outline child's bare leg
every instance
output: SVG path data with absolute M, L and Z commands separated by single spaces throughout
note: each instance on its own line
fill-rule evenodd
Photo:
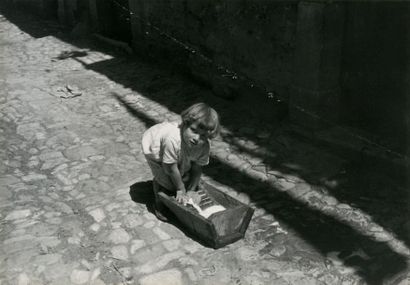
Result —
M 154 178 L 153 180 L 153 189 L 155 197 L 156 202 L 157 201 L 158 195 L 158 194 L 160 187 L 158 183 Z
M 167 221 L 167 219 L 162 213 L 164 212 L 165 208 L 165 207 L 161 201 L 160 202 L 159 196 L 160 186 L 156 180 L 154 178 L 153 183 L 153 188 L 155 199 L 154 212 L 158 219 L 162 220 L 163 221 Z

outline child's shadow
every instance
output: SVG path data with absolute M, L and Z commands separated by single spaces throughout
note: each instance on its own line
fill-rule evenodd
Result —
M 138 182 L 130 186 L 130 196 L 133 201 L 140 204 L 145 204 L 147 208 L 148 212 L 149 212 L 155 215 L 154 207 L 155 199 L 154 193 L 153 190 L 153 184 L 151 180 L 147 181 L 144 181 Z M 173 223 L 171 220 L 176 218 L 171 214 L 173 213 L 168 210 L 163 214 L 166 214 L 166 217 L 170 220 L 167 222 Z
M 146 205 L 147 209 L 150 213 L 155 214 L 153 204 L 154 206 L 155 198 L 153 191 L 152 181 L 142 181 L 134 184 L 130 186 L 130 191 L 129 193 L 132 200 L 137 203 Z M 179 229 L 188 237 L 206 247 L 211 247 L 206 242 L 202 240 L 197 236 L 193 234 L 185 227 L 182 224 L 170 210 L 167 210 L 164 214 L 168 219 L 167 223 L 171 224 Z
M 140 204 L 144 204 L 147 206 L 147 210 L 152 213 L 153 213 L 153 205 L 155 200 L 153 190 L 152 181 L 142 181 L 134 184 L 130 186 L 130 196 L 133 201 Z

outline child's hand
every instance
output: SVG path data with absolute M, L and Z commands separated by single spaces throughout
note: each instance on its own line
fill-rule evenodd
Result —
M 193 203 L 198 204 L 201 202 L 201 196 L 197 193 L 199 192 L 193 191 L 187 191 L 186 195 L 188 200 L 191 199 Z
M 181 204 L 186 205 L 186 204 L 188 201 L 188 197 L 186 195 L 185 191 L 181 190 L 178 190 L 176 196 L 176 201 Z

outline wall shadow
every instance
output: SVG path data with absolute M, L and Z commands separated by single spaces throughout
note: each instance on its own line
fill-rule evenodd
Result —
M 178 113 L 191 104 L 199 101 L 203 101 L 213 106 L 220 112 L 223 124 L 230 132 L 222 134 L 223 140 L 231 145 L 233 149 L 258 157 L 267 168 L 287 174 L 295 175 L 325 191 L 341 201 L 354 205 L 372 216 L 375 222 L 396 234 L 398 238 L 410 246 L 410 236 L 408 231 L 409 201 L 405 169 L 399 169 L 396 173 L 392 173 L 392 168 L 387 164 L 375 163 L 372 159 L 360 154 L 345 157 L 342 165 L 331 165 L 331 161 L 326 158 L 343 154 L 343 151 L 295 136 L 286 129 L 286 122 L 278 120 L 271 120 L 267 123 L 263 118 L 259 118 L 252 108 L 241 105 L 241 101 L 227 101 L 215 97 L 208 91 L 188 82 L 181 83 L 181 79 L 171 70 L 149 72 L 144 65 L 137 66 L 129 64 L 117 59 L 113 59 L 107 62 L 99 62 L 85 67 L 97 72 L 105 74 L 115 81 L 142 94 L 148 98 Z M 262 152 L 246 146 L 246 141 L 251 141 L 266 151 Z M 122 99 L 116 98 L 123 104 L 128 105 Z M 259 137 L 264 133 L 269 135 L 265 138 Z M 246 119 L 240 114 L 246 114 Z
M 211 167 L 205 168 L 203 172 L 222 184 L 228 185 L 236 190 L 249 196 L 252 202 L 253 206 L 265 209 L 267 213 L 271 213 L 290 232 L 295 233 L 321 253 L 324 257 L 331 252 L 340 252 L 340 258 L 347 257 L 343 261 L 345 266 L 355 268 L 360 276 L 369 284 L 384 284 L 391 278 L 395 278 L 407 269 L 407 262 L 405 257 L 393 251 L 386 243 L 375 241 L 357 231 L 347 224 L 319 210 L 313 209 L 308 205 L 297 200 L 285 192 L 279 191 L 267 183 L 257 181 L 239 172 L 228 165 L 218 160 L 212 159 L 210 163 Z M 142 113 L 136 116 L 139 120 L 147 118 L 146 124 L 151 126 L 152 120 Z M 262 238 L 275 240 L 277 234 L 271 232 Z M 350 254 L 361 250 L 366 253 L 366 257 L 354 255 Z M 261 251 L 268 251 L 270 248 L 265 248 Z M 267 246 L 274 247 L 274 243 Z M 134 113 L 141 112 L 135 109 Z M 176 222 L 176 226 L 181 227 Z M 196 239 L 192 235 L 190 238 Z
M 217 178 L 220 183 L 232 186 L 232 180 L 236 180 L 235 186 L 235 190 L 248 194 L 252 201 L 256 201 L 255 206 L 264 208 L 269 213 L 273 214 L 277 220 L 286 225 L 287 230 L 295 232 L 299 235 L 307 242 L 312 245 L 325 256 L 331 252 L 341 252 L 340 257 L 347 256 L 352 253 L 361 249 L 368 255 L 368 259 L 363 257 L 355 256 L 344 260 L 344 265 L 347 266 L 358 268 L 358 273 L 365 279 L 368 284 L 384 284 L 386 280 L 407 269 L 406 259 L 402 256 L 394 252 L 383 242 L 377 242 L 358 232 L 348 224 L 338 220 L 331 216 L 319 210 L 313 209 L 307 205 L 295 199 L 285 192 L 279 191 L 266 183 L 259 182 L 238 173 L 227 165 L 223 163 L 213 161 L 211 175 L 215 172 L 224 173 L 224 175 L 219 175 Z M 262 195 L 268 198 L 261 202 L 260 196 Z M 209 174 L 206 169 L 205 173 Z
M 366 163 L 366 158 L 352 158 L 342 165 L 327 165 L 325 155 L 319 159 L 315 153 L 306 156 L 300 153 L 312 150 L 311 142 L 298 141 L 286 128 L 286 124 L 273 115 L 270 121 L 258 116 L 257 109 L 251 105 L 244 105 L 240 98 L 233 101 L 228 101 L 212 96 L 211 92 L 183 78 L 164 64 L 154 68 L 139 58 L 129 57 L 124 60 L 124 56 L 111 51 L 107 52 L 118 56 L 110 60 L 89 64 L 83 64 L 86 68 L 105 75 L 112 80 L 143 95 L 178 114 L 193 102 L 203 101 L 215 107 L 221 115 L 222 121 L 228 132 L 222 134 L 222 138 L 231 144 L 237 150 L 251 154 L 270 169 L 297 176 L 331 194 L 339 200 L 357 207 L 370 214 L 376 223 L 392 231 L 410 246 L 410 238 L 403 224 L 408 222 L 408 192 L 404 181 L 398 183 L 385 179 L 384 171 Z M 289 231 L 295 232 L 325 256 L 330 252 L 352 252 L 362 248 L 371 259 L 365 259 L 357 257 L 344 260 L 346 266 L 358 268 L 358 273 L 370 284 L 381 284 L 390 278 L 399 274 L 407 268 L 406 258 L 395 252 L 385 243 L 375 241 L 360 233 L 350 226 L 321 211 L 313 209 L 300 201 L 268 184 L 256 181 L 241 173 L 222 161 L 213 160 L 205 173 L 217 181 L 248 195 L 255 206 L 262 208 L 286 225 Z M 54 36 L 82 48 L 92 48 L 106 51 L 106 49 L 87 42 L 79 42 L 67 36 L 61 29 L 47 27 L 47 22 L 36 22 L 15 12 L 6 10 L 0 4 L 0 12 L 20 28 L 34 37 Z M 121 104 L 125 106 L 130 113 L 148 126 L 157 122 L 142 111 L 136 109 L 120 96 L 114 95 Z M 249 148 L 239 140 L 254 142 L 259 148 Z M 321 152 L 332 152 L 331 148 L 321 148 Z M 334 186 L 328 186 L 328 181 L 335 181 Z M 265 148 L 266 152 L 257 152 L 261 148 Z
M 116 99 L 117 99 L 120 104 L 125 107 L 128 113 L 129 113 L 140 120 L 140 121 L 144 122 L 147 128 L 157 123 L 156 122 L 156 121 L 148 116 L 140 112 L 139 112 L 134 108 L 122 97 L 118 94 L 116 93 L 112 93 L 112 96 Z

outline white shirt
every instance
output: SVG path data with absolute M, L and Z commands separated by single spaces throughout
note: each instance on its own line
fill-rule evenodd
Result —
M 181 128 L 179 122 L 164 122 L 155 125 L 150 128 L 143 134 L 142 143 L 142 149 L 145 156 L 150 159 L 160 163 L 166 163 L 168 164 L 177 163 L 182 176 L 191 168 L 191 162 L 194 162 L 199 165 L 203 166 L 209 164 L 209 159 L 210 145 L 208 140 L 205 144 L 195 147 L 188 147 L 182 140 Z

